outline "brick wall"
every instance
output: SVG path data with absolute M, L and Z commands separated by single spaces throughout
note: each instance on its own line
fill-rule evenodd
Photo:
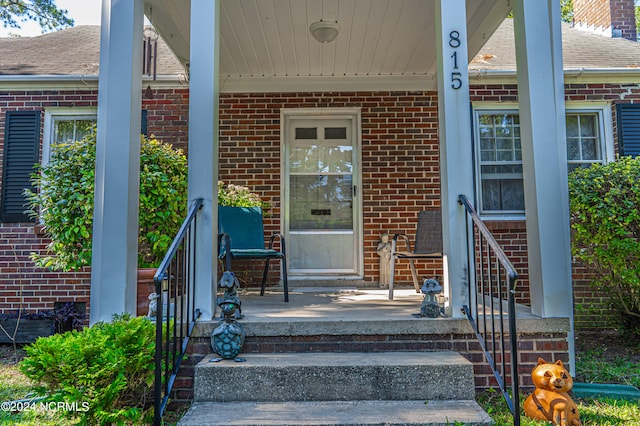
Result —
M 634 0 L 573 0 L 574 22 L 577 27 L 587 28 L 606 33 L 610 33 L 613 30 L 619 30 L 623 38 L 636 41 L 635 12 Z
M 88 268 L 78 272 L 54 272 L 34 267 L 29 257 L 32 252 L 44 253 L 48 242 L 38 231 L 34 221 L 30 223 L 0 223 L 0 313 L 14 311 L 20 308 L 32 312 L 53 309 L 56 302 L 82 302 L 89 306 L 90 295 L 90 272 Z M 143 100 L 143 108 L 148 109 L 148 130 L 159 138 L 178 147 L 187 148 L 188 89 L 155 89 L 153 100 Z M 0 91 L 0 159 L 3 158 L 4 138 L 4 125 L 7 110 L 36 110 L 43 111 L 47 108 L 57 107 L 64 108 L 97 107 L 97 90 L 37 91 Z M 42 114 L 41 130 L 44 126 L 44 114 Z M 2 176 L 2 164 L 0 160 L 0 176 Z
M 272 208 L 265 224 L 266 234 L 279 231 L 281 210 L 280 183 L 280 110 L 284 108 L 361 107 L 362 127 L 362 196 L 363 202 L 365 283 L 375 285 L 378 276 L 379 260 L 376 250 L 380 234 L 402 232 L 413 235 L 419 209 L 440 205 L 437 100 L 436 92 L 354 92 L 341 93 L 222 94 L 220 98 L 220 180 L 248 186 L 271 204 Z M 57 297 L 79 298 L 88 301 L 89 273 L 77 274 L 49 273 L 31 268 L 28 254 L 33 250 L 43 250 L 46 242 L 34 232 L 33 224 L 0 224 L 0 275 L 4 279 L 0 291 L 0 312 L 18 308 L 14 296 L 20 288 L 20 280 L 16 272 L 12 241 L 20 241 L 17 264 L 21 265 L 22 281 L 33 294 L 30 309 L 44 308 L 51 309 Z M 188 134 L 188 90 L 184 88 L 154 90 L 154 98 L 143 100 L 143 107 L 148 110 L 148 130 L 159 138 L 186 149 Z M 6 110 L 39 109 L 56 106 L 61 107 L 96 106 L 96 90 L 76 91 L 0 91 L 0 157 L 2 152 L 4 122 Z M 528 302 L 528 287 L 526 245 L 526 229 L 524 221 L 494 222 L 488 224 L 513 261 L 520 275 L 518 287 L 518 302 Z M 565 98 L 569 101 L 603 101 L 620 102 L 622 93 L 625 102 L 640 100 L 640 90 L 634 85 L 600 83 L 596 84 L 567 84 Z M 576 313 L 576 324 L 592 324 L 589 316 L 581 313 L 595 310 L 601 314 L 609 311 L 608 302 L 589 288 L 588 274 L 582 269 L 576 271 L 576 303 L 588 308 Z M 492 85 L 473 85 L 471 92 L 472 102 L 517 102 L 517 85 Z M 442 276 L 441 264 L 437 261 L 418 262 L 420 276 Z M 407 262 L 401 262 L 398 268 L 398 282 L 410 283 L 411 279 Z M 244 272 L 244 279 L 253 284 L 259 284 L 259 272 L 254 275 Z M 40 292 L 42 284 L 50 285 L 52 294 Z M 244 271 L 261 271 L 259 267 L 249 265 Z M 67 293 L 58 295 L 57 288 Z
M 321 108 L 360 107 L 362 120 L 362 188 L 364 227 L 364 247 L 365 281 L 371 283 L 378 280 L 379 259 L 376 249 L 381 233 L 393 234 L 399 232 L 414 235 L 418 212 L 427 207 L 438 206 L 440 201 L 438 140 L 437 135 L 437 97 L 435 93 L 409 92 L 387 93 L 355 93 L 342 93 L 223 94 L 220 98 L 220 161 L 219 178 L 226 182 L 248 186 L 271 204 L 270 216 L 265 220 L 265 233 L 279 232 L 280 226 L 281 203 L 280 196 L 280 111 L 285 108 Z M 424 275 L 442 275 L 440 262 L 428 261 L 420 272 Z M 410 274 L 407 261 L 398 266 L 399 281 L 410 281 Z

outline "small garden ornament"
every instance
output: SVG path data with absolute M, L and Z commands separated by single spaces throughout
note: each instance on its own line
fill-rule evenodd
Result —
M 538 365 L 532 370 L 532 379 L 536 389 L 526 399 L 524 405 L 524 412 L 528 417 L 539 420 L 547 421 L 556 426 L 578 426 L 582 425 L 576 405 L 568 394 L 573 386 L 573 381 L 568 371 L 564 368 L 563 363 L 559 360 L 555 363 L 547 363 L 543 358 L 538 358 Z
M 413 314 L 417 317 L 421 317 L 438 318 L 442 313 L 436 296 L 442 292 L 442 287 L 438 281 L 434 278 L 425 279 L 421 288 L 422 293 L 425 295 L 421 306 L 419 314 Z
M 242 316 L 238 314 L 240 307 L 240 300 L 237 294 L 238 281 L 234 274 L 229 271 L 225 271 L 219 283 L 219 287 L 224 288 L 224 293 L 218 304 L 222 311 L 223 318 L 214 330 L 211 337 L 211 345 L 213 350 L 219 357 L 210 359 L 210 362 L 218 362 L 224 359 L 232 359 L 237 362 L 243 362 L 247 359 L 237 357 L 241 350 L 245 340 L 245 332 L 242 326 L 236 319 Z

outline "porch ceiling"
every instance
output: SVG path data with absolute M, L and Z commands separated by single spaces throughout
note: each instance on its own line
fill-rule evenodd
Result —
M 358 82 L 368 81 L 380 89 L 395 89 L 399 83 L 418 85 L 422 90 L 435 88 L 436 65 L 434 0 L 221 0 L 220 21 L 220 79 L 222 89 L 249 87 L 260 83 L 262 91 L 270 84 L 286 84 L 306 82 L 310 88 L 326 90 Z M 190 0 L 145 0 L 145 13 L 181 62 L 186 65 L 189 61 L 190 15 Z M 467 22 L 469 58 L 473 58 L 510 11 L 509 0 L 467 0 Z M 335 42 L 322 44 L 313 39 L 308 30 L 311 23 L 320 19 L 337 20 L 342 28 Z

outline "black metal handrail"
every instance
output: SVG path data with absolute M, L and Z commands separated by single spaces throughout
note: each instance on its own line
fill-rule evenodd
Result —
M 459 195 L 458 201 L 466 210 L 467 257 L 470 271 L 475 270 L 475 277 L 474 281 L 470 272 L 468 275 L 468 304 L 463 306 L 464 312 L 471 324 L 485 356 L 490 366 L 514 420 L 514 426 L 520 426 L 519 384 L 515 300 L 515 288 L 518 275 L 508 258 L 465 195 Z M 505 346 L 504 307 L 505 301 L 507 305 L 507 314 L 510 356 L 507 356 L 507 350 Z M 508 379 L 511 379 L 511 396 L 508 391 Z M 507 369 L 507 358 L 509 358 L 509 369 Z M 496 309 L 499 316 L 496 320 Z M 470 223 L 473 228 L 470 233 Z
M 201 314 L 200 310 L 195 307 L 195 256 L 196 214 L 203 205 L 203 199 L 196 199 L 190 207 L 186 217 L 154 277 L 156 293 L 156 331 L 154 409 L 154 425 L 159 426 L 167 404 L 193 329 Z

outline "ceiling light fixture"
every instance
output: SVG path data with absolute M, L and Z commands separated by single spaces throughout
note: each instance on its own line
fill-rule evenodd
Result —
M 313 37 L 318 41 L 322 43 L 329 43 L 335 40 L 339 33 L 341 28 L 337 21 L 329 21 L 322 20 L 314 22 L 310 25 L 309 30 Z

